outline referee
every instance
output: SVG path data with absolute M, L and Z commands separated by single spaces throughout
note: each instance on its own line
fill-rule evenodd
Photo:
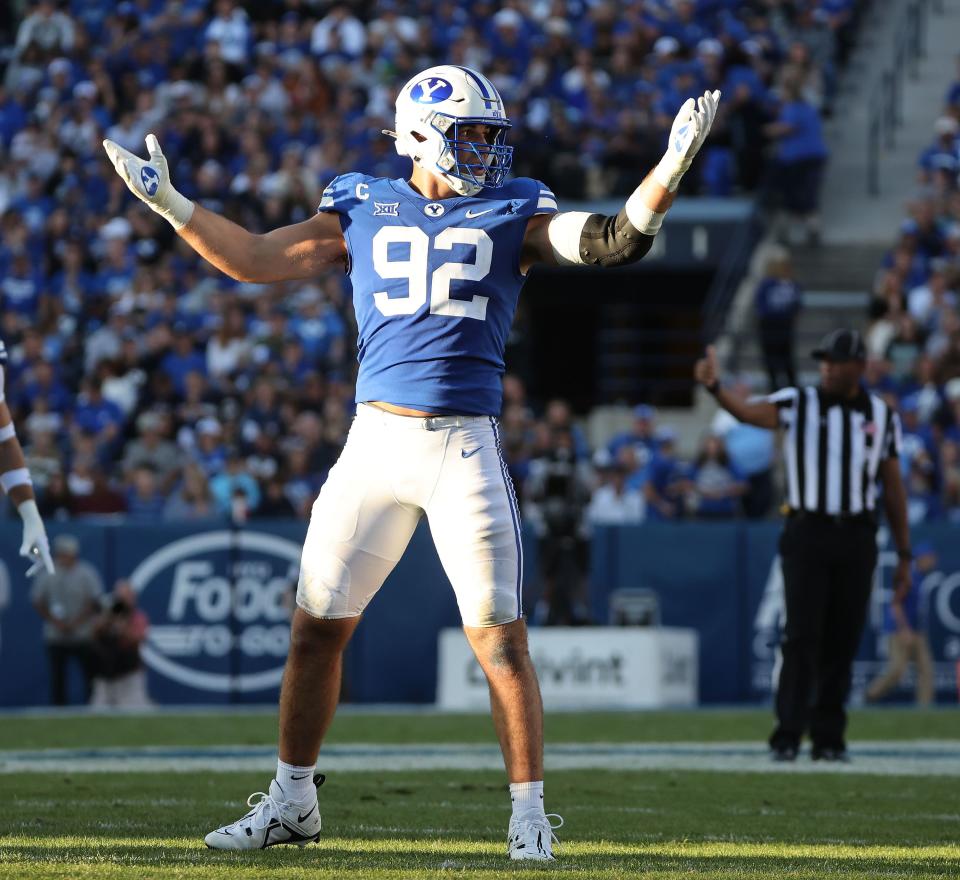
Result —
M 774 760 L 795 760 L 803 734 L 809 732 L 814 760 L 847 761 L 844 706 L 851 684 L 852 667 L 865 620 L 877 556 L 876 536 L 877 480 L 883 481 L 883 505 L 900 559 L 894 576 L 895 602 L 902 602 L 910 587 L 910 551 L 905 498 L 899 467 L 901 432 L 899 417 L 882 399 L 861 387 L 866 353 L 861 333 L 841 328 L 828 334 L 811 355 L 820 362 L 820 387 L 791 387 L 746 402 L 720 387 L 715 349 L 708 347 L 706 357 L 696 364 L 695 375 L 722 407 L 740 421 L 767 429 L 785 428 L 784 451 L 788 490 L 788 515 L 779 543 L 785 589 L 786 619 L 776 703 L 777 725 L 769 741 Z

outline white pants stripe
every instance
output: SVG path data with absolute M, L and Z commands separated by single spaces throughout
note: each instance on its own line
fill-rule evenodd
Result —
M 495 419 L 491 417 L 490 421 L 494 436 L 497 452 L 500 460 L 501 472 L 510 502 L 511 514 L 514 527 L 518 561 L 516 591 L 518 611 L 518 617 L 522 615 L 522 586 L 523 564 L 522 542 L 519 507 L 514 487 L 503 452 L 498 425 Z

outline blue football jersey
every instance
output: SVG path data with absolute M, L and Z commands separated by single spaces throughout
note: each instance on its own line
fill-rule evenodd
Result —
M 357 402 L 378 400 L 428 412 L 497 415 L 501 408 L 504 349 L 524 279 L 519 266 L 521 245 L 530 216 L 558 211 L 552 191 L 536 180 L 521 178 L 470 197 L 454 197 L 435 202 L 422 196 L 403 179 L 374 178 L 357 172 L 336 177 L 325 190 L 318 210 L 338 213 L 349 254 L 349 271 L 359 332 Z

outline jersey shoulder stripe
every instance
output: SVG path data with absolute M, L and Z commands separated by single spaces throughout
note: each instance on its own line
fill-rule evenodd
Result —
M 497 189 L 486 190 L 490 198 L 505 199 L 511 199 L 522 205 L 520 212 L 529 216 L 548 213 L 555 213 L 559 210 L 556 198 L 550 190 L 541 181 L 530 178 L 515 178 L 503 186 Z
M 317 211 L 322 212 L 348 213 L 350 209 L 368 197 L 369 184 L 376 179 L 365 174 L 354 172 L 350 172 L 338 176 L 329 183 L 324 190 Z

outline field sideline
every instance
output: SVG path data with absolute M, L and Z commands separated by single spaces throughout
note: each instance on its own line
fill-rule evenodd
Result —
M 641 754 L 676 747 L 686 754 L 717 753 L 720 763 L 708 772 L 695 769 L 547 769 L 547 806 L 565 816 L 556 866 L 521 867 L 505 860 L 505 835 L 509 809 L 502 770 L 404 770 L 396 755 L 463 749 L 493 754 L 493 727 L 486 716 L 344 712 L 336 721 L 330 738 L 331 754 L 355 751 L 372 756 L 367 772 L 331 771 L 320 797 L 325 829 L 320 844 L 302 850 L 281 848 L 249 854 L 216 853 L 204 849 L 201 836 L 214 825 L 239 817 L 247 794 L 267 787 L 269 770 L 219 772 L 219 749 L 248 750 L 267 768 L 275 738 L 275 716 L 269 712 L 154 714 L 145 716 L 3 715 L 0 726 L 0 878 L 367 878 L 379 880 L 466 877 L 535 877 L 547 870 L 590 880 L 710 878 L 943 878 L 960 876 L 960 800 L 958 778 L 921 767 L 915 775 L 882 775 L 870 769 L 873 752 L 897 762 L 931 747 L 960 755 L 960 715 L 955 711 L 870 710 L 852 713 L 853 764 L 847 769 L 812 765 L 804 755 L 795 773 L 725 770 L 728 756 L 743 753 L 762 759 L 756 745 L 767 733 L 771 717 L 766 710 L 684 712 L 553 714 L 547 718 L 548 740 L 562 752 Z M 135 756 L 143 747 L 196 754 L 205 760 L 186 772 L 129 772 L 118 757 L 116 770 L 77 772 L 81 753 L 109 749 Z M 17 772 L 3 764 L 14 752 L 46 755 L 48 772 Z

